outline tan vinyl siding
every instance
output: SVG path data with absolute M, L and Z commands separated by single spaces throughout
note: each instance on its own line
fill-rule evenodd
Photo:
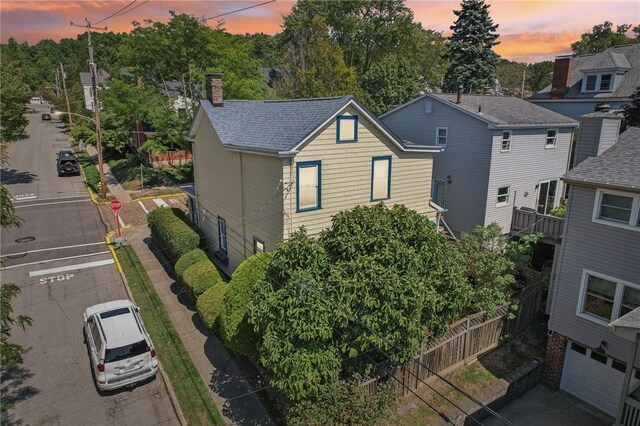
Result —
M 558 266 L 556 270 L 557 279 L 552 283 L 554 287 L 554 299 L 550 315 L 549 328 L 582 344 L 593 348 L 598 347 L 601 341 L 607 341 L 607 355 L 626 361 L 629 357 L 630 342 L 614 335 L 608 327 L 591 321 L 576 315 L 582 280 L 582 274 L 585 269 L 621 280 L 640 285 L 640 232 L 615 227 L 592 222 L 592 216 L 597 189 L 576 186 L 572 185 L 569 194 L 568 214 L 565 225 L 565 234 Z M 636 365 L 640 367 L 640 356 Z
M 445 181 L 447 176 L 451 176 L 452 184 L 446 184 L 446 199 L 443 207 L 449 210 L 444 215 L 444 219 L 455 233 L 472 230 L 475 226 L 484 224 L 491 154 L 490 147 L 492 134 L 485 123 L 456 110 L 437 100 L 428 97 L 411 104 L 383 118 L 384 123 L 402 138 L 420 144 L 433 146 L 436 142 L 436 128 L 443 127 L 448 129 L 447 145 L 444 151 L 434 155 L 433 177 Z M 425 113 L 426 102 L 431 102 L 431 112 Z
M 503 129 L 493 131 L 493 137 L 491 167 L 484 226 L 494 222 L 498 223 L 506 234 L 510 229 L 514 204 L 518 207 L 536 207 L 539 188 L 535 188 L 539 182 L 549 180 L 558 179 L 566 173 L 569 151 L 571 146 L 572 128 L 559 128 L 549 127 L 557 130 L 555 148 L 545 148 L 547 133 L 547 128 L 540 129 L 512 130 L 511 145 L 509 152 L 501 152 L 502 135 Z M 510 199 L 508 206 L 496 206 L 498 188 L 510 186 Z M 559 180 L 556 195 L 556 206 L 564 192 L 564 184 Z
M 303 147 L 293 160 L 283 162 L 283 175 L 286 187 L 291 181 L 290 197 L 285 197 L 284 207 L 288 217 L 285 221 L 285 236 L 304 225 L 310 235 L 318 235 L 321 230 L 330 226 L 332 216 L 341 211 L 350 209 L 358 205 L 372 205 L 378 203 L 371 201 L 371 187 L 372 157 L 391 156 L 391 198 L 383 202 L 389 205 L 401 204 L 430 217 L 435 217 L 435 212 L 429 205 L 431 185 L 432 153 L 403 153 L 363 116 L 354 109 L 348 108 L 347 112 L 358 116 L 358 141 L 354 143 L 336 143 L 336 120 L 332 120 L 309 142 Z M 296 213 L 296 163 L 304 161 L 321 161 L 321 209 Z
M 202 120 L 196 132 L 196 139 L 193 146 L 196 193 L 200 225 L 206 237 L 208 251 L 212 253 L 219 248 L 217 218 L 222 216 L 226 220 L 228 265 L 220 265 L 229 276 L 245 258 L 252 253 L 254 235 L 265 242 L 267 250 L 272 250 L 280 239 L 282 234 L 282 187 L 278 188 L 281 177 L 281 160 L 277 158 L 228 151 L 222 145 L 209 120 Z

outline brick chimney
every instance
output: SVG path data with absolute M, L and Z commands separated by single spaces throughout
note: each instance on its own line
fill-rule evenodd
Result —
M 563 98 L 569 84 L 571 76 L 572 60 L 571 56 L 560 56 L 556 57 L 553 69 L 552 81 L 551 96 L 553 98 Z
M 206 75 L 206 83 L 207 99 L 211 102 L 214 107 L 222 107 L 224 100 L 223 96 L 222 73 L 212 73 Z

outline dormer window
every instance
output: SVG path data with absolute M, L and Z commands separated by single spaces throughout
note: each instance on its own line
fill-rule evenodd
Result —
M 610 91 L 613 89 L 614 81 L 614 73 L 610 72 L 608 73 L 604 73 L 585 75 L 583 81 L 582 92 L 595 92 Z

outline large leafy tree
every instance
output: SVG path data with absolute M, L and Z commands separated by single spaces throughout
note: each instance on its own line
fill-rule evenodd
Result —
M 590 32 L 582 34 L 580 40 L 571 44 L 571 46 L 574 56 L 597 53 L 601 52 L 610 47 L 636 43 L 640 41 L 640 25 L 636 26 L 632 28 L 630 24 L 617 25 L 616 30 L 613 30 L 613 23 L 609 21 L 594 26 Z M 634 35 L 630 37 L 627 34 L 631 29 Z
M 530 90 L 535 93 L 550 85 L 551 83 L 551 77 L 553 66 L 553 61 L 544 61 L 531 64 L 527 67 L 527 85 Z
M 622 122 L 624 130 L 629 127 L 640 127 L 640 86 L 635 89 L 634 93 L 631 97 L 631 103 L 626 105 L 623 107 L 624 115 L 623 121 Z
M 483 92 L 486 88 L 494 88 L 496 68 L 500 57 L 491 49 L 499 43 L 496 39 L 500 36 L 495 32 L 499 25 L 494 24 L 489 12 L 489 5 L 485 4 L 484 0 L 462 0 L 461 9 L 454 12 L 457 17 L 456 22 L 450 28 L 453 32 L 449 39 L 449 50 L 445 56 L 451 61 L 445 77 L 444 87 L 448 91 L 456 91 L 461 85 L 465 93 Z
M 274 385 L 293 401 L 317 395 L 341 377 L 367 373 L 381 361 L 396 363 L 405 362 L 417 353 L 426 332 L 433 335 L 441 333 L 462 310 L 468 307 L 471 291 L 463 275 L 463 264 L 455 247 L 446 242 L 425 217 L 402 206 L 395 206 L 390 209 L 380 204 L 372 207 L 360 207 L 336 214 L 331 227 L 322 233 L 319 240 L 312 239 L 302 230 L 276 248 L 271 264 L 267 267 L 265 280 L 256 286 L 257 292 L 250 306 L 250 321 L 255 325 L 262 340 L 260 344 L 260 360 L 274 375 Z
M 148 81 L 162 87 L 166 81 L 175 80 L 182 82 L 188 89 L 187 96 L 198 97 L 198 88 L 204 88 L 206 72 L 224 72 L 225 97 L 232 99 L 259 99 L 266 95 L 267 89 L 262 76 L 258 69 L 259 63 L 250 56 L 252 45 L 248 39 L 231 36 L 221 28 L 212 29 L 193 16 L 171 12 L 171 18 L 168 23 L 145 21 L 144 26 L 139 23 L 134 23 L 134 29 L 124 41 L 119 52 L 120 62 L 134 73 L 142 76 Z

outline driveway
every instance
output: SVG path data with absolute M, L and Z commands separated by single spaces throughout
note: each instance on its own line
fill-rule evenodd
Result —
M 607 426 L 612 424 L 614 419 L 563 391 L 553 391 L 542 385 L 538 385 L 520 398 L 512 402 L 498 412 L 516 426 L 564 426 L 568 425 L 591 426 Z M 505 424 L 498 419 L 492 417 L 481 421 L 484 426 L 501 426 Z

